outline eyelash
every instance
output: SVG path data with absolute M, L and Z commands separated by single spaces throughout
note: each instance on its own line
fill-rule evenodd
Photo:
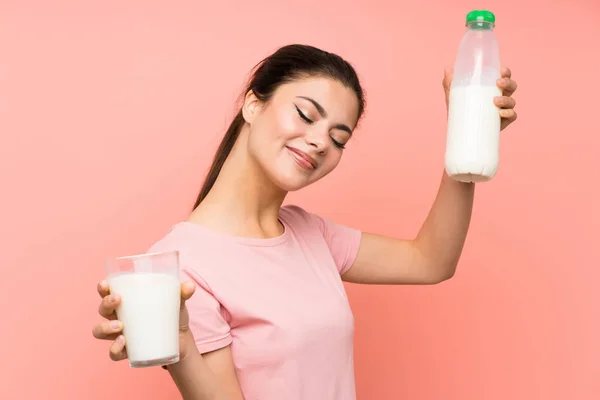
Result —
M 299 107 L 295 105 L 295 107 L 301 119 L 305 122 L 310 125 L 314 123 L 314 121 L 313 121 L 306 116 L 299 108 Z M 335 146 L 341 149 L 345 149 L 345 145 L 337 141 L 331 137 L 330 138 Z

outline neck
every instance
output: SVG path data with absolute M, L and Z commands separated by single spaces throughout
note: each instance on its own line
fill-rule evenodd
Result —
M 188 220 L 207 227 L 216 231 L 227 233 L 235 236 L 252 237 L 275 237 L 281 235 L 283 230 L 278 218 L 280 208 L 287 193 L 274 185 L 266 176 L 255 160 L 250 157 L 247 150 L 248 130 L 244 127 L 229 156 L 225 162 L 213 187 L 203 201 L 191 214 Z

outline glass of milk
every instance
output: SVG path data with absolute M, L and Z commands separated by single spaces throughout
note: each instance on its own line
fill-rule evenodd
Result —
M 118 294 L 121 298 L 121 302 L 116 311 L 118 319 L 123 322 L 123 332 L 130 366 L 134 368 L 158 366 L 172 364 L 179 361 L 179 324 L 180 302 L 179 255 L 178 251 L 153 253 L 115 258 L 106 261 L 107 279 L 111 294 Z

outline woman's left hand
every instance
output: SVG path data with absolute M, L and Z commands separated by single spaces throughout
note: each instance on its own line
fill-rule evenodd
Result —
M 501 73 L 501 78 L 496 81 L 497 85 L 502 91 L 502 96 L 494 98 L 494 104 L 500 108 L 501 124 L 501 130 L 504 129 L 517 119 L 517 114 L 514 109 L 516 104 L 515 100 L 512 96 L 517 88 L 517 82 L 511 79 L 511 70 L 508 68 L 502 68 Z M 450 85 L 452 78 L 452 72 L 446 69 L 443 81 L 443 83 L 446 99 L 446 105 L 448 105 Z

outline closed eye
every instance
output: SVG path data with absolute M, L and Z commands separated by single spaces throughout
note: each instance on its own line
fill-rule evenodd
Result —
M 345 145 L 344 144 L 337 141 L 331 137 L 330 137 L 334 145 L 335 146 L 341 149 L 344 149 L 345 147 Z
M 295 105 L 295 107 L 299 115 L 306 123 L 311 124 L 314 122 L 306 116 L 299 108 L 299 107 Z
M 300 110 L 298 106 L 294 105 L 299 115 L 302 120 L 309 124 L 313 124 L 315 122 L 310 119 Z M 340 142 L 339 142 L 332 137 L 330 137 L 330 138 L 334 145 L 335 146 L 340 149 L 344 149 L 346 145 Z

